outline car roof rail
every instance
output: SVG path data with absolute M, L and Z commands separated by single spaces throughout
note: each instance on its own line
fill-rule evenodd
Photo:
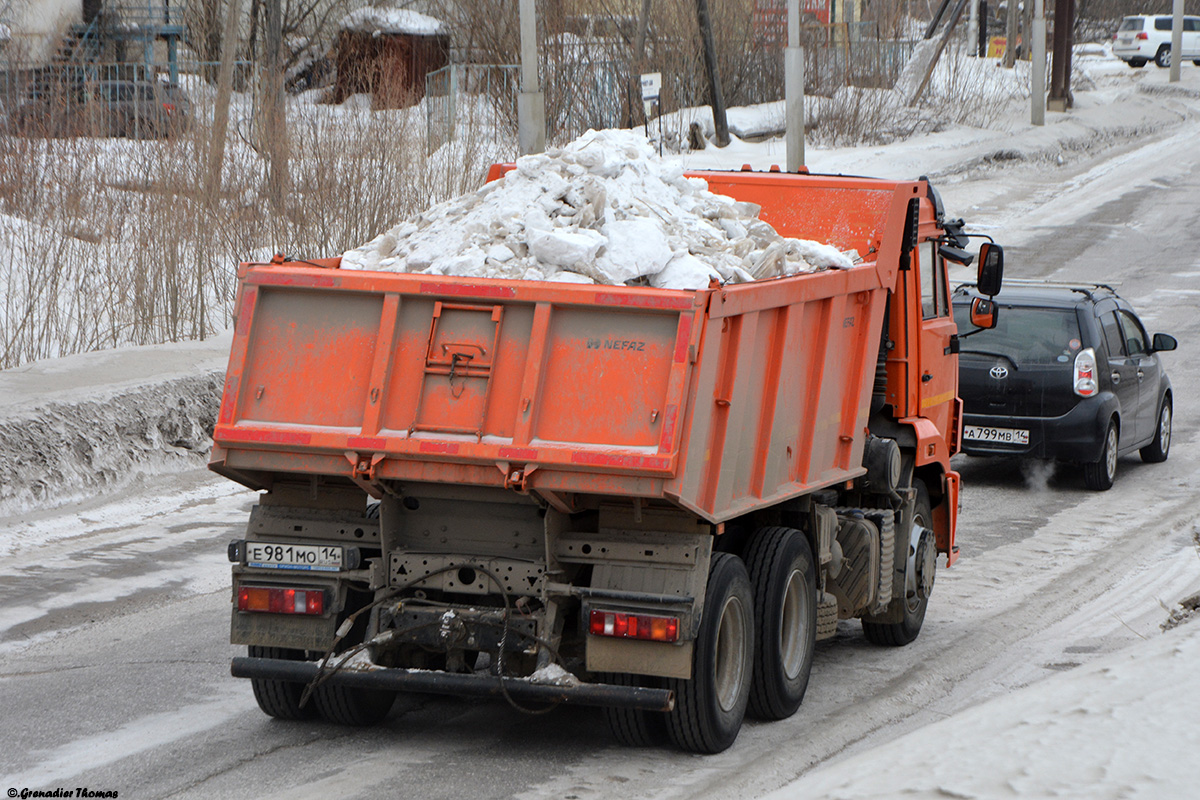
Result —
M 1072 290 L 1083 294 L 1090 300 L 1095 300 L 1094 292 L 1098 290 L 1106 290 L 1113 295 L 1117 294 L 1115 286 L 1121 286 L 1120 282 L 1102 283 L 1068 282 L 1037 279 L 1013 278 L 1005 277 L 1002 284 L 1006 287 L 1013 286 L 1024 288 L 1060 288 Z M 958 285 L 955 289 L 966 287 L 976 287 L 976 282 L 967 282 Z

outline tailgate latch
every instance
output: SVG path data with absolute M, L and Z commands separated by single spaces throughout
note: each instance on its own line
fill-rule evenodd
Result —
M 522 493 L 527 492 L 527 484 L 526 486 L 527 477 L 524 467 L 520 468 L 506 470 L 505 479 L 505 488 L 515 490 Z
M 377 465 L 387 457 L 383 453 L 361 454 L 354 451 L 347 451 L 343 454 L 352 465 L 351 479 L 365 490 L 373 497 L 378 498 L 383 495 L 377 488 Z

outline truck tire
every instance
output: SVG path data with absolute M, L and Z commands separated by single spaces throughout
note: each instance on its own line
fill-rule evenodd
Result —
M 753 717 L 773 720 L 784 719 L 794 714 L 801 704 L 808 684 L 815 649 L 817 616 L 816 578 L 810 544 L 802 532 L 786 527 L 772 527 L 758 531 L 747 552 L 745 558 L 754 598 L 755 634 L 755 653 L 748 710 Z
M 1104 441 L 1104 445 L 1098 461 L 1083 464 L 1084 481 L 1087 488 L 1098 491 L 1106 491 L 1114 485 L 1116 471 L 1119 437 L 1119 432 L 1115 419 L 1109 423 Z
M 376 724 L 384 719 L 391 709 L 397 694 L 393 691 L 350 688 L 326 683 L 317 687 L 313 694 L 316 707 L 322 717 L 327 721 L 347 726 L 364 727 Z
M 667 728 L 671 739 L 680 748 L 691 752 L 713 754 L 726 750 L 738 736 L 749 699 L 753 662 L 754 629 L 753 598 L 747 572 L 741 560 L 730 553 L 715 553 L 712 558 L 698 635 L 693 647 L 691 680 L 668 678 L 666 687 L 675 691 L 676 706 L 667 716 Z
M 649 747 L 663 744 L 667 737 L 665 714 L 657 712 L 636 709 L 605 707 L 602 712 L 614 738 L 619 744 L 629 747 Z M 661 679 L 624 673 L 603 673 L 602 678 L 604 683 L 621 686 L 642 687 L 656 687 L 661 685 Z
M 1158 417 L 1158 423 L 1154 440 L 1149 444 L 1139 450 L 1139 454 L 1144 462 L 1151 463 L 1160 463 L 1167 460 L 1170 446 L 1172 421 L 1172 402 L 1169 396 L 1163 398 Z
M 272 717 L 284 720 L 301 720 L 313 718 L 317 712 L 314 704 L 310 702 L 301 707 L 300 699 L 304 689 L 304 684 L 277 680 L 256 678 L 251 680 L 252 689 L 257 703 L 262 711 Z M 295 660 L 305 660 L 303 651 L 280 648 L 250 645 L 248 649 L 248 655 L 253 658 L 265 658 Z
M 905 584 L 902 580 L 900 590 L 891 602 L 901 604 L 902 617 L 900 622 L 876 622 L 864 617 L 862 624 L 865 637 L 873 644 L 884 646 L 905 646 L 916 639 L 922 627 L 928 604 L 928 593 L 917 592 L 915 597 L 906 596 Z M 930 497 L 923 481 L 915 480 L 914 486 L 916 493 L 913 524 L 928 528 L 932 526 L 932 515 Z M 897 548 L 897 557 L 905 557 L 905 570 L 909 561 L 907 557 L 911 545 L 906 543 L 902 548 Z M 932 586 L 933 574 L 928 576 L 928 585 Z M 918 564 L 922 554 L 916 554 Z M 935 550 L 934 567 L 937 562 Z

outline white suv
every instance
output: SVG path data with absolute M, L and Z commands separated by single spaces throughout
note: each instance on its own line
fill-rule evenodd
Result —
M 1169 67 L 1171 59 L 1172 16 L 1167 15 L 1125 16 L 1113 37 L 1113 54 L 1138 69 L 1152 60 L 1160 67 Z M 1182 57 L 1200 66 L 1200 17 L 1184 16 L 1183 20 L 1182 43 Z

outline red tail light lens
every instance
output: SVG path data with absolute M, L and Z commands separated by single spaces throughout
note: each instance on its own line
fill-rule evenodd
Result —
M 238 590 L 237 607 L 239 611 L 287 614 L 320 615 L 324 614 L 325 594 L 324 589 L 302 589 L 271 587 L 240 586 Z
M 1086 348 L 1078 353 L 1075 358 L 1073 388 L 1077 395 L 1083 397 L 1090 397 L 1098 394 L 1097 367 L 1094 348 Z
M 1145 32 L 1139 32 L 1136 37 L 1136 39 L 1141 40 L 1148 40 L 1148 34 Z
M 664 617 L 592 610 L 589 617 L 589 631 L 592 635 L 666 642 L 678 641 L 679 619 L 675 617 Z

